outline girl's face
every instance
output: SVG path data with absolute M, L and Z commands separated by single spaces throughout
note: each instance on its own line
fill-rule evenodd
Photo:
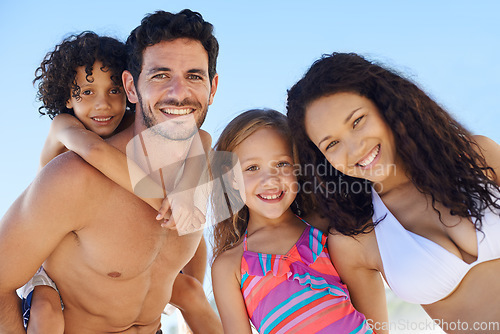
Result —
M 260 215 L 261 218 L 274 219 L 281 217 L 289 208 L 296 196 L 298 189 L 297 179 L 294 173 L 294 164 L 292 150 L 289 144 L 278 131 L 269 127 L 263 127 L 255 132 L 238 145 L 234 151 L 238 157 L 241 165 L 243 176 L 244 189 L 238 189 L 241 193 L 243 190 L 246 198 L 246 204 L 253 219 Z
M 334 168 L 350 176 L 369 180 L 373 182 L 382 182 L 391 176 L 395 176 L 396 150 L 393 133 L 382 117 L 378 109 L 372 101 L 355 93 L 344 93 L 344 92 L 322 97 L 314 101 L 306 108 L 305 121 L 306 132 L 311 140 L 325 156 Z
M 115 84 L 111 78 L 112 72 L 104 67 L 104 71 L 101 69 L 103 65 L 100 61 L 96 61 L 93 66 L 92 74 L 89 78 L 90 82 L 86 78 L 87 75 L 83 66 L 77 68 L 77 73 L 75 79 L 80 89 L 80 98 L 71 97 L 67 102 L 66 106 L 73 109 L 75 115 L 84 125 L 89 130 L 96 133 L 101 137 L 105 138 L 111 135 L 119 125 L 125 112 L 126 104 L 126 97 L 122 87 Z

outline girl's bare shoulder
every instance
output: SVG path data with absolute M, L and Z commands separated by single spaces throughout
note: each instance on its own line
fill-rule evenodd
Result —
M 215 259 L 212 265 L 212 271 L 223 272 L 232 272 L 239 273 L 241 265 L 241 259 L 243 255 L 243 244 L 241 243 L 236 246 L 232 248 L 225 251 L 219 255 Z

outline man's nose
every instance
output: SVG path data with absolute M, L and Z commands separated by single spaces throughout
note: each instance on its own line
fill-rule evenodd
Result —
M 169 98 L 173 98 L 179 101 L 181 101 L 185 99 L 185 98 L 189 96 L 189 91 L 188 84 L 185 79 L 179 76 L 177 76 L 171 79 L 169 83 L 168 92 Z

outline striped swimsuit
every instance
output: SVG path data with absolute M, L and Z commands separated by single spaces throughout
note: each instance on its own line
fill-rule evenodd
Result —
M 243 244 L 244 250 L 241 266 L 241 289 L 249 318 L 261 334 L 268 333 L 373 333 L 362 314 L 355 310 L 351 303 L 347 288 L 341 281 L 331 262 L 326 245 L 327 237 L 320 230 L 308 225 L 294 246 L 284 255 L 265 254 L 248 251 L 247 246 L 247 233 L 245 233 Z

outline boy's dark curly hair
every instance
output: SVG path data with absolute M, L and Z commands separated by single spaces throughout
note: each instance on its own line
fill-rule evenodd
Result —
M 154 45 L 163 41 L 170 41 L 179 38 L 185 38 L 197 40 L 201 43 L 207 52 L 208 56 L 208 67 L 210 84 L 216 73 L 216 65 L 219 48 L 217 40 L 213 34 L 213 25 L 205 21 L 200 13 L 192 11 L 188 9 L 185 9 L 180 12 L 175 14 L 163 11 L 158 11 L 143 18 L 140 25 L 132 31 L 128 38 L 126 43 L 129 57 L 128 62 L 128 69 L 131 73 L 136 85 L 142 69 L 143 57 L 143 52 L 146 47 Z
M 431 196 L 433 209 L 441 216 L 435 205 L 437 201 L 449 209 L 451 214 L 473 219 L 476 229 L 480 230 L 486 207 L 500 209 L 498 198 L 498 187 L 486 174 L 494 171 L 486 163 L 470 133 L 418 87 L 410 81 L 395 73 L 365 59 L 357 54 L 334 53 L 330 55 L 325 55 L 314 63 L 302 79 L 297 82 L 288 92 L 287 108 L 290 126 L 296 140 L 301 161 L 306 161 L 318 165 L 330 166 L 323 155 L 307 136 L 304 120 L 308 105 L 319 98 L 341 92 L 351 92 L 368 98 L 375 104 L 383 118 L 392 130 L 395 139 L 397 155 L 406 163 L 408 176 L 419 191 Z M 371 231 L 374 225 L 371 221 L 373 213 L 370 182 L 350 177 L 336 171 L 325 175 L 310 176 L 312 180 L 319 180 L 324 185 L 337 184 L 341 191 L 316 193 L 316 197 L 326 216 L 330 218 L 331 227 L 345 235 L 354 235 Z M 353 183 L 358 183 L 357 189 L 366 189 L 357 195 L 348 189 L 353 189 Z M 359 188 L 359 181 L 368 183 Z
M 48 115 L 51 119 L 60 113 L 66 113 L 73 114 L 73 110 L 66 107 L 66 103 L 71 97 L 80 98 L 80 89 L 75 80 L 77 67 L 84 66 L 88 81 L 92 73 L 94 61 L 101 61 L 106 71 L 111 71 L 111 78 L 116 85 L 122 86 L 121 74 L 126 68 L 127 58 L 125 44 L 111 37 L 99 36 L 93 32 L 85 31 L 79 34 L 67 37 L 51 52 L 47 53 L 40 66 L 36 69 L 33 84 L 38 83 L 37 99 L 43 104 L 39 109 L 40 115 Z M 127 106 L 132 109 L 133 105 L 127 101 Z

